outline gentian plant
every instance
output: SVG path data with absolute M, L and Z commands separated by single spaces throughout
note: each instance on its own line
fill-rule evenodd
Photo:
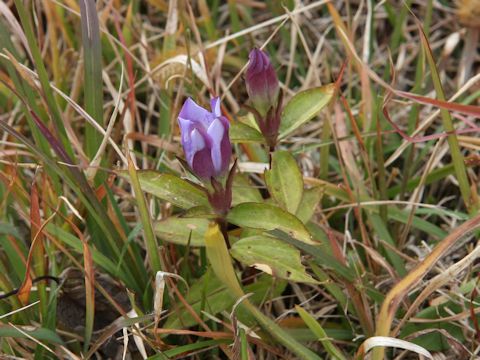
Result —
M 222 112 L 219 97 L 210 100 L 210 110 L 203 108 L 191 98 L 187 98 L 178 114 L 178 122 L 185 159 L 181 161 L 197 181 L 171 174 L 148 171 L 139 172 L 138 176 L 142 189 L 170 203 L 173 213 L 155 224 L 154 228 L 158 237 L 165 241 L 183 245 L 204 247 L 214 274 L 226 287 L 234 301 L 244 296 L 246 291 L 237 279 L 238 272 L 248 267 L 254 267 L 281 280 L 314 283 L 319 281 L 307 273 L 301 259 L 300 250 L 271 231 L 279 230 L 297 242 L 313 245 L 319 244 L 312 237 L 307 227 L 322 194 L 321 188 L 305 189 L 301 172 L 293 155 L 288 151 L 280 149 L 281 141 L 314 116 L 331 101 L 334 94 L 334 85 L 332 84 L 298 93 L 284 106 L 277 74 L 266 52 L 255 48 L 250 54 L 245 79 L 249 98 L 245 105 L 248 121 L 243 121 L 245 117 L 232 115 L 230 122 Z M 231 167 L 232 143 L 242 144 L 237 149 L 242 151 L 235 154 L 238 159 L 248 158 L 252 143 L 266 144 L 264 159 L 270 158 L 268 169 L 260 180 L 264 184 L 253 184 L 248 174 L 236 172 L 236 160 Z M 250 300 L 245 299 L 242 303 L 264 329 L 302 359 L 316 359 L 312 352 L 289 336 L 277 325 L 262 314 Z M 174 327 L 175 323 L 166 321 L 165 328 Z M 286 286 L 284 281 L 275 286 Z M 261 192 L 258 185 L 266 190 Z M 236 260 L 234 267 L 231 258 Z

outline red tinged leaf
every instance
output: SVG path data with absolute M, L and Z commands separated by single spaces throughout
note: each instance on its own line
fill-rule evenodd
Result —
M 24 280 L 20 288 L 18 289 L 17 296 L 22 305 L 26 305 L 28 302 L 32 285 L 32 278 L 30 272 L 30 263 L 28 263 Z
M 94 270 L 92 256 L 87 242 L 83 238 L 84 271 L 85 269 L 85 288 L 86 308 L 85 331 L 84 338 L 85 336 L 85 341 L 84 346 L 87 351 L 93 331 L 94 324 L 95 310 L 95 272 Z
M 32 283 L 31 266 L 33 258 L 43 261 L 43 256 L 44 252 L 43 245 L 43 237 L 42 230 L 44 225 L 40 225 L 41 221 L 38 192 L 35 182 L 32 184 L 31 193 L 30 218 L 31 224 L 31 244 L 26 264 L 25 278 L 17 293 L 19 299 L 22 304 L 27 304 L 29 299 Z M 37 269 L 43 270 L 45 268 L 40 263 Z M 36 274 L 41 276 L 46 274 Z

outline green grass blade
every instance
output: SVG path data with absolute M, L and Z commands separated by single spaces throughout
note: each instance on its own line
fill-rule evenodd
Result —
M 57 103 L 55 100 L 49 80 L 48 75 L 39 46 L 37 44 L 30 17 L 27 12 L 21 0 L 15 0 L 15 5 L 23 26 L 28 43 L 43 91 L 49 111 L 49 113 L 52 117 L 56 132 L 64 147 L 68 155 L 73 158 L 73 150 L 67 136 L 62 117 Z
M 455 176 L 458 182 L 461 194 L 465 205 L 469 212 L 473 214 L 477 212 L 479 204 L 473 202 L 471 191 L 463 156 L 460 149 L 458 139 L 455 133 L 455 129 L 449 111 L 445 109 L 440 109 L 444 130 L 449 134 L 447 138 L 454 167 L 455 171 Z M 446 100 L 443 88 L 430 45 L 421 25 L 420 22 L 417 22 L 420 32 L 420 36 L 423 47 L 426 54 L 427 60 L 431 71 L 434 87 L 437 94 L 437 98 L 442 101 Z
M 103 92 L 101 46 L 99 25 L 95 2 L 94 0 L 80 0 L 82 36 L 84 67 L 84 98 L 86 111 L 96 120 L 98 124 L 103 125 Z M 85 124 L 85 140 L 86 155 L 91 159 L 94 157 L 101 142 L 101 135 L 89 124 Z
M 325 349 L 330 355 L 333 359 L 340 360 L 345 360 L 347 359 L 343 354 L 330 340 L 327 334 L 321 325 L 309 313 L 299 306 L 294 306 L 302 319 L 312 332 L 317 336 L 319 341 L 321 342 Z
M 137 202 L 139 212 L 143 227 L 146 246 L 149 263 L 153 274 L 166 268 L 162 265 L 158 250 L 158 246 L 156 237 L 154 233 L 153 227 L 149 211 L 140 184 L 135 167 L 129 155 L 128 157 L 128 165 L 130 178 Z

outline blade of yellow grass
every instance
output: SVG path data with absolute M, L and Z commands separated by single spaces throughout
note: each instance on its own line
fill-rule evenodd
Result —
M 379 315 L 377 319 L 376 332 L 376 336 L 386 336 L 390 335 L 390 329 L 397 310 L 401 302 L 407 295 L 423 278 L 431 269 L 440 258 L 460 239 L 480 226 L 480 216 L 476 216 L 455 229 L 434 248 L 431 253 L 412 270 L 389 291 L 382 304 Z M 378 347 L 373 350 L 373 360 L 384 360 L 384 347 Z
M 212 222 L 209 226 L 205 235 L 205 244 L 208 257 L 216 276 L 222 281 L 236 297 L 240 297 L 244 296 L 244 293 L 238 282 L 234 269 L 232 265 L 230 255 L 226 246 L 224 238 L 219 228 L 218 224 Z

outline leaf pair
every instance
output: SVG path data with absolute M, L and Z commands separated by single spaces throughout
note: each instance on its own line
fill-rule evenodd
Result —
M 232 256 L 249 266 L 255 266 L 272 275 L 294 281 L 308 282 L 313 283 L 314 279 L 307 275 L 301 261 L 300 252 L 294 247 L 262 233 L 238 240 L 232 247 Z M 264 231 L 279 229 L 289 234 L 300 241 L 311 244 L 315 244 L 304 224 L 297 217 L 277 206 L 265 203 L 248 201 L 240 203 L 232 208 L 227 217 L 228 222 L 245 229 L 253 229 Z M 170 202 L 182 209 L 203 208 L 208 210 L 208 201 L 203 191 L 189 182 L 173 175 L 159 173 L 152 171 L 138 171 L 137 175 L 143 191 Z M 196 217 L 187 216 L 183 217 L 173 216 L 156 223 L 154 232 L 165 241 L 184 245 L 205 246 L 204 235 L 208 227 L 209 220 L 208 216 Z M 293 195 L 299 205 L 303 192 L 303 181 L 293 158 L 285 161 L 286 167 L 291 167 L 291 171 L 284 170 L 295 174 L 296 180 L 295 194 L 291 195 L 284 189 L 288 184 L 279 185 L 277 197 L 281 198 L 284 203 L 288 202 Z M 261 195 L 257 192 L 248 191 L 245 200 L 254 200 L 261 201 Z M 249 189 L 254 189 L 242 180 L 238 184 Z M 278 183 L 276 173 L 270 176 L 272 183 Z M 281 154 L 280 159 L 285 158 Z
M 327 85 L 306 90 L 298 93 L 290 100 L 283 110 L 281 116 L 278 140 L 281 140 L 287 138 L 286 137 L 311 119 L 329 103 L 335 94 L 335 84 L 332 83 Z M 232 142 L 253 142 L 258 143 L 264 141 L 264 137 L 259 130 L 257 124 L 248 117 L 242 121 L 236 121 L 231 124 L 230 133 L 230 138 Z

